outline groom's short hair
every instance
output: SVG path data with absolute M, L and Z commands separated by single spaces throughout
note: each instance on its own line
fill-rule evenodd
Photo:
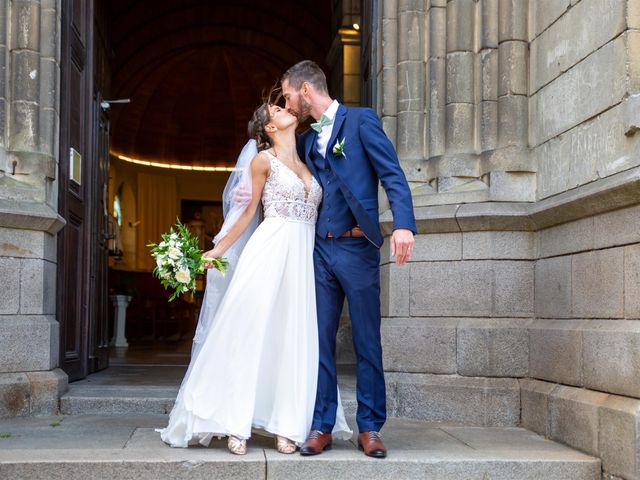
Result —
M 323 93 L 328 94 L 328 88 L 325 74 L 319 66 L 314 62 L 310 60 L 303 60 L 289 68 L 282 76 L 281 82 L 287 81 L 295 90 L 301 90 L 303 82 L 307 82 L 313 85 L 315 89 Z

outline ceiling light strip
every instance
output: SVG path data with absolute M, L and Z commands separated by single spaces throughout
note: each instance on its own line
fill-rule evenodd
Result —
M 179 170 L 193 171 L 216 172 L 231 172 L 235 171 L 235 167 L 214 167 L 193 165 L 165 163 L 163 162 L 148 161 L 132 158 L 124 155 L 118 154 L 112 152 L 113 155 L 122 160 L 134 164 L 159 168 Z

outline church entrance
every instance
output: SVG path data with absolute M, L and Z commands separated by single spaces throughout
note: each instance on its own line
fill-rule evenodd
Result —
M 152 275 L 154 264 L 146 244 L 157 241 L 178 218 L 200 237 L 201 247 L 207 250 L 222 221 L 221 197 L 226 180 L 246 139 L 246 125 L 254 108 L 289 66 L 303 59 L 313 59 L 326 70 L 333 96 L 348 105 L 370 104 L 374 87 L 366 72 L 372 71 L 372 22 L 376 2 L 341 0 L 314 2 L 250 0 L 228 1 L 187 0 L 93 1 L 62 0 L 62 34 L 60 156 L 60 214 L 68 221 L 58 240 L 58 316 L 61 326 L 61 366 L 73 382 L 110 365 L 188 365 L 191 343 L 204 287 L 201 281 L 197 292 L 168 304 L 168 295 Z

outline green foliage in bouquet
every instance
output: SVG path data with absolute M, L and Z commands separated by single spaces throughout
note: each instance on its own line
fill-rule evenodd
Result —
M 229 262 L 225 258 L 215 259 L 205 258 L 198 246 L 198 239 L 192 236 L 188 228 L 178 220 L 176 224 L 168 233 L 162 234 L 162 241 L 158 244 L 147 244 L 151 249 L 151 254 L 157 263 L 152 274 L 160 279 L 162 286 L 166 289 L 170 288 L 175 289 L 168 301 L 172 301 L 180 295 L 189 291 L 195 292 L 196 286 L 196 275 L 205 273 L 205 263 L 210 263 L 224 275 Z

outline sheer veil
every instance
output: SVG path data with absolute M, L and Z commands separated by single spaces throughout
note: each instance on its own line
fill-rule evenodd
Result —
M 224 276 L 217 269 L 208 269 L 207 274 L 206 289 L 193 342 L 190 364 L 181 385 L 174 405 L 174 409 L 181 403 L 184 390 L 191 373 L 193 366 L 210 329 L 217 310 L 221 301 L 234 274 L 238 259 L 247 242 L 257 227 L 260 221 L 260 208 L 257 208 L 253 218 L 244 232 L 224 254 L 230 263 Z M 221 240 L 238 220 L 249 204 L 251 198 L 252 184 L 250 167 L 252 160 L 258 153 L 256 140 L 249 140 L 243 148 L 239 156 L 234 170 L 226 184 L 223 194 L 223 209 L 224 221 L 220 231 L 213 240 L 214 244 Z M 208 444 L 209 435 L 203 437 L 195 434 L 191 442 L 198 441 L 204 445 Z M 157 429 L 162 433 L 167 429 Z M 235 194 L 242 191 L 241 195 Z
M 247 242 L 259 224 L 261 215 L 260 208 L 257 207 L 255 215 L 242 235 L 229 247 L 224 256 L 228 259 L 229 265 L 224 276 L 216 269 L 208 269 L 207 274 L 206 289 L 193 341 L 191 359 L 189 367 L 182 382 L 175 405 L 177 405 L 183 393 L 183 388 L 189 377 L 192 368 L 210 329 L 217 310 L 221 301 L 234 274 L 239 257 Z M 252 183 L 250 166 L 252 160 L 258 153 L 256 141 L 252 139 L 247 142 L 240 153 L 234 170 L 226 184 L 223 194 L 223 209 L 224 221 L 219 233 L 214 237 L 213 244 L 219 242 L 229 231 L 246 209 L 250 202 L 252 189 Z M 235 194 L 242 191 L 241 195 Z
M 192 352 L 192 364 L 199 351 L 202 343 L 206 337 L 218 307 L 234 274 L 238 259 L 248 240 L 257 227 L 260 221 L 260 208 L 258 208 L 251 222 L 243 233 L 225 253 L 225 257 L 230 263 L 224 276 L 216 269 L 209 269 L 207 273 L 206 290 L 194 338 Z M 213 243 L 218 243 L 229 231 L 245 211 L 251 200 L 252 183 L 250 166 L 252 160 L 258 153 L 256 140 L 251 139 L 244 146 L 238 158 L 235 168 L 227 182 L 223 194 L 223 209 L 224 221 L 219 232 L 214 238 Z M 236 193 L 242 191 L 242 196 Z

